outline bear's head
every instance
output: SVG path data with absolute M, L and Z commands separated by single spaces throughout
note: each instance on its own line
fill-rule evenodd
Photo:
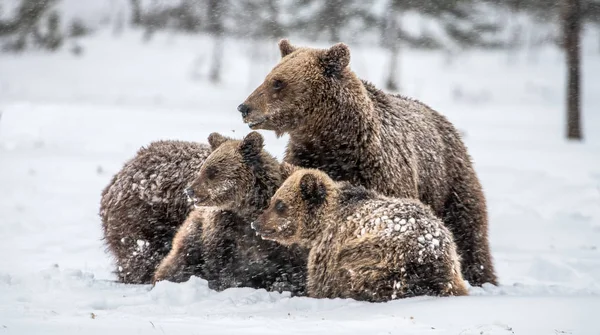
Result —
M 324 173 L 318 170 L 310 169 L 300 169 L 295 172 L 284 182 L 271 199 L 269 207 L 252 223 L 252 227 L 264 239 L 276 241 L 284 245 L 297 244 L 301 246 L 310 248 L 319 238 L 324 227 L 321 221 L 336 193 L 335 183 Z
M 252 129 L 274 130 L 278 136 L 294 130 L 298 130 L 298 126 L 318 108 L 331 108 L 330 104 L 337 99 L 345 99 L 341 94 L 345 78 L 350 78 L 354 77 L 348 66 L 350 61 L 350 50 L 344 43 L 337 43 L 328 49 L 305 48 L 292 46 L 288 40 L 284 39 L 279 42 L 282 59 L 266 77 L 263 83 L 238 107 L 238 111 L 242 114 L 244 122 Z M 317 115 L 312 115 L 317 121 L 323 116 Z
M 197 177 L 186 190 L 186 194 L 196 207 L 203 206 L 212 206 L 234 208 L 249 205 L 260 207 L 264 208 L 268 203 L 268 198 L 272 195 L 283 180 L 282 174 L 285 169 L 279 163 L 276 159 L 263 149 L 264 141 L 263 136 L 254 130 L 241 140 L 237 140 L 226 137 L 218 133 L 211 133 L 208 138 L 212 151 L 203 164 Z

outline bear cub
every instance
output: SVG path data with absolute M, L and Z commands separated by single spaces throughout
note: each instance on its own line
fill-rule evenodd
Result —
M 234 140 L 213 132 L 208 139 L 213 151 L 206 160 L 198 175 L 187 192 L 196 207 L 178 232 L 173 242 L 174 247 L 156 271 L 154 281 L 167 280 L 175 281 L 186 276 L 197 263 L 194 259 L 194 254 L 201 254 L 203 258 L 201 277 L 207 280 L 211 288 L 221 290 L 231 287 L 244 287 L 263 288 L 274 291 L 290 291 L 294 295 L 305 295 L 307 251 L 299 247 L 291 248 L 284 247 L 275 242 L 262 240 L 251 227 L 250 223 L 268 206 L 269 200 L 293 168 L 287 164 L 281 164 L 272 156 L 263 149 L 265 139 L 257 132 L 251 132 L 242 140 Z
M 270 201 L 270 205 L 251 226 L 265 239 L 276 241 L 284 245 L 298 245 L 310 249 L 308 261 L 308 296 L 316 298 L 349 298 L 373 302 L 382 302 L 407 297 L 423 295 L 442 296 L 467 295 L 467 290 L 461 273 L 461 265 L 451 233 L 427 206 L 416 200 L 387 197 L 360 186 L 353 186 L 346 182 L 335 182 L 324 172 L 312 169 L 302 169 L 293 173 L 277 191 Z
M 172 241 L 179 227 L 193 208 L 192 204 L 187 200 L 184 191 L 199 173 L 201 167 L 211 150 L 207 144 L 182 141 L 165 140 L 152 142 L 146 147 L 142 147 L 133 158 L 127 161 L 102 192 L 99 212 L 103 230 L 103 236 L 108 250 L 116 260 L 118 282 L 140 284 L 150 284 L 157 265 L 170 251 Z

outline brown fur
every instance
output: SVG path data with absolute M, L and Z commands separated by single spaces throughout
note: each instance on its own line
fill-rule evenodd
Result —
M 171 244 L 177 229 L 184 221 L 192 207 L 184 195 L 184 190 L 197 175 L 204 161 L 211 151 L 209 145 L 180 141 L 156 141 L 138 151 L 134 157 L 125 163 L 123 167 L 112 179 L 102 193 L 100 208 L 100 215 L 107 249 L 115 258 L 117 269 L 116 273 L 120 282 L 145 284 L 150 283 L 156 267 L 171 248 Z
M 191 188 L 193 192 L 192 199 L 197 207 L 190 215 L 189 224 L 184 224 L 177 234 L 176 239 L 186 243 L 175 243 L 180 248 L 174 248 L 161 264 L 155 276 L 155 280 L 175 280 L 180 277 L 180 272 L 188 273 L 187 267 L 196 265 L 186 261 L 187 248 L 193 249 L 201 248 L 203 256 L 202 277 L 209 281 L 210 287 L 219 290 L 231 287 L 245 286 L 280 291 L 285 290 L 290 291 L 295 295 L 303 295 L 305 290 L 306 262 L 307 252 L 299 248 L 286 248 L 274 242 L 261 240 L 251 228 L 250 224 L 267 205 L 270 198 L 293 168 L 287 164 L 279 164 L 275 158 L 263 150 L 263 138 L 258 132 L 252 132 L 242 140 L 230 139 L 216 133 L 210 134 L 209 141 L 214 151 L 206 160 Z M 212 206 L 213 210 L 208 210 L 203 206 Z
M 202 267 L 204 263 L 204 256 L 202 252 L 202 245 L 198 242 L 201 238 L 203 222 L 207 219 L 207 211 L 210 208 L 202 208 L 202 210 L 193 210 L 179 228 L 173 240 L 171 249 L 165 258 L 162 259 L 154 274 L 153 283 L 161 280 L 168 279 L 174 282 L 182 282 L 187 280 L 193 275 L 202 275 Z
M 264 238 L 277 241 L 285 245 L 297 244 L 310 249 L 308 264 L 308 295 L 317 298 L 348 298 L 377 302 L 419 295 L 447 296 L 452 295 L 466 295 L 467 291 L 462 277 L 459 259 L 451 233 L 426 205 L 412 199 L 389 198 L 368 190 L 361 186 L 353 186 L 346 182 L 335 182 L 319 170 L 308 169 L 297 171 L 288 178 L 272 198 L 270 206 L 252 225 Z
M 461 256 L 464 276 L 473 285 L 496 282 L 487 236 L 488 232 L 486 201 L 469 155 L 456 129 L 445 117 L 421 102 L 397 95 L 386 94 L 369 83 L 358 78 L 349 68 L 350 54 L 349 48 L 340 42 L 329 49 L 295 48 L 285 39 L 280 42 L 282 60 L 268 75 L 265 80 L 246 100 L 239 108 L 250 128 L 272 130 L 279 134 L 288 133 L 290 137 L 284 160 L 297 166 L 322 170 L 335 180 L 364 186 L 388 196 L 418 199 L 432 208 L 453 233 Z

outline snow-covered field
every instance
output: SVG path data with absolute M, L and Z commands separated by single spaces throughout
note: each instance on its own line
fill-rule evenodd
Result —
M 203 279 L 195 278 L 181 284 L 162 282 L 155 287 L 113 283 L 111 260 L 102 243 L 98 210 L 100 193 L 113 174 L 141 145 L 164 138 L 204 141 L 212 130 L 239 137 L 249 131 L 235 110 L 277 60 L 278 52 L 274 43 L 264 53 L 271 55 L 267 63 L 250 63 L 253 45 L 229 41 L 226 48 L 224 81 L 215 87 L 205 81 L 211 44 L 205 38 L 163 35 L 144 45 L 138 33 L 129 33 L 116 38 L 104 33 L 81 42 L 86 51 L 80 59 L 65 51 L 54 55 L 29 54 L 18 56 L 0 55 L 0 281 L 0 334 L 292 334 L 299 333 L 361 334 L 600 334 L 600 55 L 593 44 L 584 51 L 584 143 L 568 143 L 564 139 L 564 68 L 562 55 L 551 48 L 533 54 L 467 53 L 450 60 L 446 55 L 408 51 L 402 53 L 401 84 L 405 94 L 421 99 L 446 115 L 466 134 L 465 139 L 488 198 L 491 246 L 501 286 L 470 289 L 471 296 L 446 298 L 418 297 L 378 305 L 347 300 L 316 300 L 250 289 L 209 290 Z M 381 50 L 352 48 L 352 67 L 362 77 L 382 86 L 387 55 Z M 268 150 L 280 156 L 287 139 L 265 132 Z

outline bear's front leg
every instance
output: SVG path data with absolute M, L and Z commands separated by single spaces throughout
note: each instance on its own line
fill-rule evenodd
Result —
M 153 280 L 153 284 L 159 281 L 164 280 L 175 282 L 182 282 L 186 281 L 193 275 L 200 275 L 204 260 L 201 239 L 203 220 L 205 220 L 204 215 L 203 208 L 193 210 L 178 230 L 173 240 L 172 248 L 168 255 L 163 259 L 155 271 Z

